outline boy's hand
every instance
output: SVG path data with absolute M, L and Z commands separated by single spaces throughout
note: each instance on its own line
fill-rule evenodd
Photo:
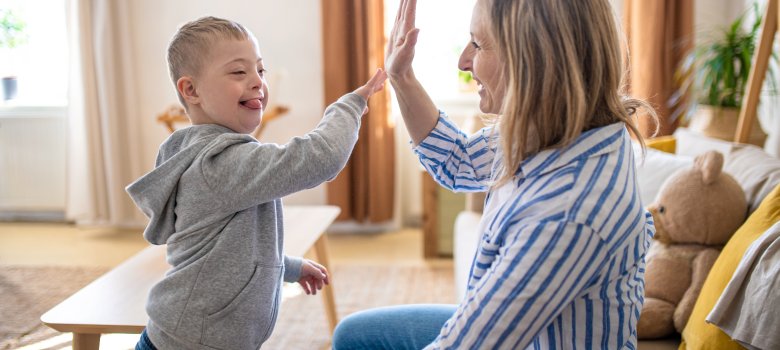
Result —
M 322 289 L 323 285 L 329 284 L 329 278 L 327 269 L 323 266 L 317 263 L 307 259 L 304 259 L 301 267 L 301 276 L 298 282 L 302 287 L 307 295 L 316 295 L 316 291 Z
M 356 89 L 354 92 L 355 93 L 363 97 L 367 101 L 375 93 L 383 89 L 385 80 L 387 79 L 387 75 L 385 71 L 380 68 L 375 73 L 368 82 L 364 85 Z M 367 114 L 368 108 L 363 111 L 363 115 Z

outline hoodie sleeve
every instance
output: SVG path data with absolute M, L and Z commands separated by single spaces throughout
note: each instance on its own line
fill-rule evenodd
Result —
M 248 143 L 245 135 L 230 134 L 225 136 L 231 139 L 216 143 L 205 150 L 200 160 L 199 168 L 210 192 L 222 200 L 222 208 L 230 212 L 236 211 L 273 200 L 306 189 L 314 187 L 335 177 L 346 164 L 357 140 L 361 116 L 366 104 L 366 100 L 353 92 L 342 97 L 326 109 L 323 119 L 314 130 L 303 136 L 293 138 L 289 143 L 282 145 L 252 141 Z
M 284 258 L 284 274 L 283 278 L 285 282 L 296 282 L 300 279 L 301 273 L 302 262 L 302 258 L 298 257 L 292 257 L 285 255 Z

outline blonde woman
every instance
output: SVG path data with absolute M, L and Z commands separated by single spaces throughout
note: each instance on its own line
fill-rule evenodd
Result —
M 477 0 L 472 14 L 470 43 L 460 56 L 459 69 L 471 72 L 479 87 L 481 111 L 498 115 L 496 124 L 469 137 L 438 110 L 416 78 L 411 64 L 419 31 L 415 26 L 416 0 L 402 0 L 390 39 L 385 66 L 420 161 L 439 184 L 454 191 L 488 191 L 480 232 L 481 240 L 473 261 L 466 295 L 459 305 L 412 305 L 374 309 L 352 314 L 341 322 L 334 335 L 334 349 L 511 349 L 636 348 L 636 326 L 643 301 L 645 254 L 655 229 L 637 190 L 634 158 L 629 131 L 639 135 L 630 117 L 643 103 L 621 94 L 623 70 L 618 30 L 609 0 Z

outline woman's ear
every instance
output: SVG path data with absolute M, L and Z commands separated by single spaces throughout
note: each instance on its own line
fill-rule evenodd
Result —
M 176 84 L 178 92 L 187 103 L 194 105 L 199 103 L 200 99 L 194 84 L 193 79 L 189 76 L 183 76 L 178 79 Z

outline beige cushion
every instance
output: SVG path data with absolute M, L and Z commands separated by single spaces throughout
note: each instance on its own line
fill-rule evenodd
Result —
M 742 147 L 743 145 L 712 138 L 698 134 L 686 128 L 681 127 L 676 130 L 674 134 L 676 141 L 676 154 L 692 157 L 695 157 L 708 151 L 714 150 L 719 152 L 725 156 L 728 156 L 734 149 Z
M 742 186 L 746 194 L 749 213 L 752 213 L 766 196 L 780 183 L 780 159 L 771 156 L 764 152 L 761 148 L 751 145 L 740 145 L 740 147 L 733 150 L 725 159 L 724 170 L 734 177 L 737 182 Z

